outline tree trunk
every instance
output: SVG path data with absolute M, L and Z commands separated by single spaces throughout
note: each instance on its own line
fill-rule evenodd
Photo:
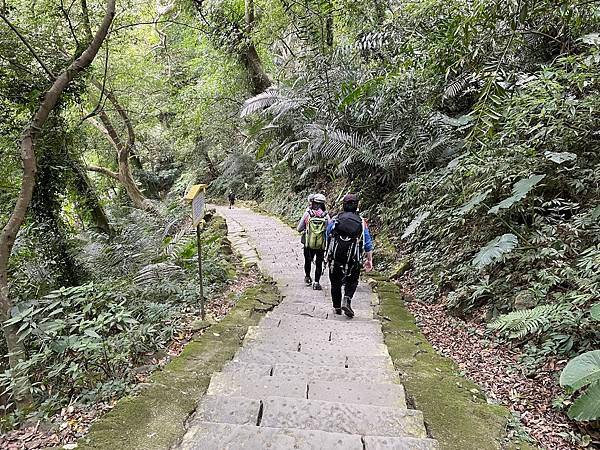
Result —
M 330 50 L 333 46 L 334 40 L 334 28 L 333 7 L 332 0 L 328 0 L 326 7 L 326 43 Z
M 261 61 L 251 36 L 254 26 L 255 17 L 254 4 L 254 0 L 245 0 L 245 32 L 247 41 L 246 45 L 242 47 L 240 54 L 240 58 L 248 73 L 251 87 L 253 95 L 257 95 L 263 92 L 271 86 L 271 81 L 265 72 Z
M 132 175 L 129 163 L 130 150 L 135 146 L 135 133 L 128 115 L 111 92 L 105 90 L 105 94 L 109 100 L 114 106 L 125 125 L 128 133 L 127 143 L 123 142 L 119 136 L 108 115 L 103 110 L 99 114 L 103 127 L 93 121 L 92 122 L 107 138 L 116 149 L 117 155 L 118 172 L 116 173 L 102 167 L 94 166 L 87 167 L 87 170 L 97 172 L 110 177 L 120 182 L 125 189 L 128 196 L 136 208 L 157 213 L 157 211 L 149 200 L 146 198 L 137 185 Z M 98 87 L 97 82 L 93 83 Z
M 240 54 L 240 58 L 248 73 L 252 94 L 257 95 L 263 92 L 271 86 L 271 82 L 264 70 L 259 56 L 253 43 L 250 42 Z
M 96 192 L 86 172 L 77 161 L 72 160 L 71 163 L 73 171 L 76 177 L 75 186 L 80 197 L 89 210 L 96 228 L 100 231 L 108 235 L 114 234 L 114 231 L 111 226 L 104 210 L 100 202 Z
M 20 190 L 16 203 L 7 223 L 0 234 L 0 318 L 4 321 L 11 317 L 13 303 L 9 293 L 8 276 L 8 267 L 10 255 L 18 232 L 25 218 L 26 213 L 32 198 L 33 190 L 35 185 L 36 167 L 35 142 L 50 114 L 56 106 L 62 94 L 75 76 L 87 68 L 93 61 L 107 35 L 115 14 L 115 0 L 107 0 L 107 7 L 105 15 L 99 29 L 85 51 L 76 59 L 57 77 L 51 87 L 44 95 L 41 103 L 35 115 L 24 131 L 21 140 L 21 155 L 23 170 L 23 176 Z M 26 357 L 23 343 L 19 343 L 15 327 L 4 325 L 3 330 L 9 353 L 9 361 L 11 369 L 15 369 L 18 362 Z M 25 373 L 19 380 L 15 394 L 15 400 L 19 408 L 25 407 L 33 402 L 29 381 Z
M 100 118 L 106 130 L 104 134 L 109 137 L 109 139 L 117 151 L 118 173 L 118 179 L 125 189 L 134 206 L 140 209 L 156 211 L 152 204 L 144 195 L 138 187 L 132 175 L 129 163 L 130 158 L 141 167 L 141 162 L 137 156 L 133 154 L 136 139 L 135 132 L 132 123 L 128 114 L 118 101 L 115 95 L 104 87 L 104 93 L 109 101 L 111 102 L 125 126 L 127 131 L 127 143 L 123 142 L 118 135 L 116 130 L 107 114 L 103 110 L 100 114 Z M 102 91 L 103 87 L 97 80 L 92 81 L 96 88 Z

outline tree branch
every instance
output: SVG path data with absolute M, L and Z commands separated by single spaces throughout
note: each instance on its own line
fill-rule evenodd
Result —
M 104 127 L 104 131 L 101 127 L 96 127 L 106 135 L 119 153 L 125 148 L 117 132 L 108 116 L 105 111 L 100 111 L 99 114 L 100 119 Z M 95 120 L 91 123 L 94 124 Z
M 60 0 L 60 9 L 68 24 L 70 31 L 71 34 L 74 40 L 77 47 L 78 49 L 80 45 L 80 44 L 76 34 L 70 17 L 69 14 L 71 7 L 69 7 L 69 10 L 66 10 L 64 6 L 64 0 Z
M 28 49 L 31 54 L 37 61 L 51 79 L 55 79 L 55 75 L 50 70 L 44 63 L 32 47 L 21 33 L 3 13 L 0 13 L 0 17 L 11 29 Z
M 110 90 L 106 90 L 105 94 L 108 100 L 112 103 L 122 120 L 126 127 L 128 135 L 128 141 L 126 147 L 128 151 L 134 147 L 135 143 L 135 132 L 129 116 L 122 106 L 121 106 L 116 97 Z M 100 90 L 103 89 L 102 85 L 96 80 L 92 80 L 93 85 Z M 106 127 L 108 131 L 110 131 L 109 127 Z M 101 118 L 102 120 L 102 113 Z
M 86 169 L 88 171 L 99 173 L 106 176 L 111 178 L 117 181 L 120 181 L 118 173 L 112 171 L 106 168 L 99 166 L 95 166 L 91 165 L 93 166 L 87 166 Z

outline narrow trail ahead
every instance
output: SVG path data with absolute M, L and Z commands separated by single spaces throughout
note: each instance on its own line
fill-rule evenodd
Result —
M 275 280 L 284 300 L 258 324 L 248 330 L 243 346 L 221 372 L 213 374 L 209 388 L 190 421 L 180 449 L 352 449 L 437 449 L 437 442 L 427 438 L 421 411 L 407 409 L 403 386 L 399 382 L 383 339 L 380 323 L 373 316 L 373 308 L 376 298 L 366 283 L 360 284 L 353 302 L 356 317 L 352 320 L 332 314 L 327 277 L 323 277 L 323 291 L 315 291 L 303 284 L 302 251 L 297 234 L 278 220 L 240 208 L 230 209 L 218 207 L 217 211 L 227 219 L 231 241 L 249 261 L 256 259 L 261 270 Z

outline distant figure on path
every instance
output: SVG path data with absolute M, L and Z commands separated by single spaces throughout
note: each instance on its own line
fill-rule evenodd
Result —
M 312 284 L 313 290 L 321 290 L 320 280 L 323 270 L 323 266 L 326 244 L 326 231 L 330 219 L 325 207 L 326 198 L 322 193 L 309 196 L 310 205 L 307 209 L 297 225 L 297 231 L 304 233 L 301 240 L 304 245 L 304 260 L 305 282 L 308 287 Z M 314 283 L 311 277 L 312 261 L 315 260 L 315 272 Z
M 229 205 L 229 209 L 231 209 L 234 205 L 234 203 L 236 198 L 234 192 L 231 190 L 228 195 Z
M 329 264 L 329 274 L 333 307 L 336 314 L 340 315 L 343 311 L 350 318 L 354 317 L 354 312 L 351 307 L 351 301 L 358 285 L 361 266 L 364 266 L 365 272 L 370 272 L 373 268 L 372 258 L 373 254 L 373 242 L 366 222 L 358 213 L 358 198 L 356 194 L 347 194 L 343 199 L 343 211 L 332 219 L 327 229 L 327 239 L 328 243 L 327 260 Z M 342 299 L 342 287 L 344 287 L 344 294 Z

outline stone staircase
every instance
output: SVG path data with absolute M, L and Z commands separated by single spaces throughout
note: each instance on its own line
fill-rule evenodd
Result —
M 404 390 L 399 381 L 384 343 L 379 321 L 373 318 L 373 304 L 376 298 L 367 285 L 361 284 L 352 303 L 357 316 L 352 320 L 332 314 L 326 273 L 322 278 L 323 291 L 314 291 L 303 283 L 301 246 L 297 235 L 280 221 L 243 209 L 218 208 L 218 212 L 226 217 L 234 245 L 246 260 L 256 260 L 263 272 L 273 277 L 283 297 L 282 302 L 255 327 L 250 327 L 239 351 L 220 373 L 214 373 L 209 387 L 188 424 L 187 431 L 178 448 L 183 450 L 242 449 L 406 449 L 430 450 L 438 448 L 437 441 L 427 438 L 421 412 L 407 408 Z

